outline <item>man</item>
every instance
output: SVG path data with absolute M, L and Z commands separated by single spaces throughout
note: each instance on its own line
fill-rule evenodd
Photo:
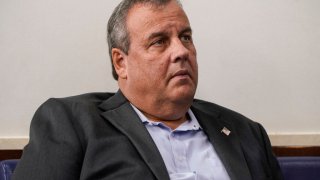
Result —
M 262 126 L 230 110 L 208 102 L 193 99 L 197 86 L 198 72 L 195 48 L 192 39 L 192 31 L 187 17 L 178 1 L 174 0 L 123 0 L 114 11 L 108 23 L 108 36 L 109 50 L 113 66 L 113 74 L 117 81 L 120 89 L 117 93 L 94 93 L 60 99 L 50 99 L 39 108 L 32 121 L 30 133 L 30 143 L 25 147 L 23 155 L 14 175 L 14 179 L 57 179 L 61 180 L 86 179 L 118 179 L 149 180 L 153 179 L 164 180 L 207 180 L 211 179 L 226 180 L 230 179 L 247 180 L 282 179 L 278 163 L 272 153 L 271 148 L 267 135 Z

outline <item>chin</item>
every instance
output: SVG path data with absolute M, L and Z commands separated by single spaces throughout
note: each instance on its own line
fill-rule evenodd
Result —
M 180 89 L 175 92 L 174 93 L 174 98 L 177 102 L 186 103 L 192 103 L 195 93 L 195 89 L 194 88 L 190 89 L 189 87 L 189 89 L 185 88 L 182 88 Z

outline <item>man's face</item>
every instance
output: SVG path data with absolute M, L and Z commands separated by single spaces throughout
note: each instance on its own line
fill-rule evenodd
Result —
M 128 53 L 126 57 L 126 66 L 127 84 L 131 92 L 133 92 L 137 98 L 144 98 L 148 101 L 155 101 L 159 103 L 166 101 L 181 103 L 189 102 L 193 99 L 197 85 L 198 72 L 196 56 L 196 50 L 192 40 L 192 34 L 190 25 L 187 16 L 181 8 L 174 0 L 163 7 L 155 7 L 148 5 L 136 5 L 130 10 L 127 19 L 127 28 L 130 38 L 130 45 Z

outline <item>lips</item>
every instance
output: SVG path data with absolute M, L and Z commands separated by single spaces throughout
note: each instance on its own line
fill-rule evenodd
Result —
M 180 70 L 176 72 L 173 74 L 173 78 L 176 77 L 182 77 L 186 76 L 190 77 L 190 72 L 189 74 L 188 70 L 183 69 L 181 70 Z

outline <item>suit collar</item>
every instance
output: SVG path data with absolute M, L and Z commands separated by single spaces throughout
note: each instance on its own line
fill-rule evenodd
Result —
M 125 135 L 128 137 L 128 138 L 136 148 L 139 153 L 154 174 L 157 179 L 169 180 L 169 176 L 166 168 L 160 153 L 147 130 L 129 103 L 120 90 L 116 94 L 105 101 L 99 106 L 103 110 L 102 115 L 104 118 L 112 124 Z
M 208 135 L 209 140 L 213 145 L 215 150 L 219 156 L 225 167 L 231 179 L 236 180 L 251 179 L 251 175 L 244 156 L 242 150 L 241 145 L 235 130 L 231 123 L 226 121 L 223 116 L 221 112 L 215 109 L 209 109 L 209 111 L 205 111 L 203 107 L 200 109 L 195 102 L 191 108 L 196 117 L 203 128 L 204 132 Z M 232 132 L 229 135 L 225 134 L 221 129 L 226 128 Z
M 99 108 L 103 109 L 105 111 L 111 110 L 116 108 L 128 102 L 124 95 L 123 94 L 119 89 L 114 95 L 102 102 L 99 106 Z

